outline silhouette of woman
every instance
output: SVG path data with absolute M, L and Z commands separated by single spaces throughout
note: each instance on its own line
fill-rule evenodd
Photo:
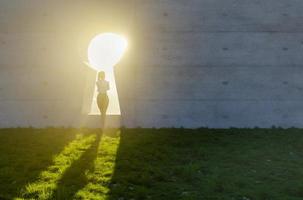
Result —
M 107 93 L 110 87 L 109 86 L 109 82 L 105 80 L 105 73 L 104 71 L 100 71 L 98 74 L 98 79 L 96 83 L 98 91 L 97 102 L 99 109 L 101 113 L 101 125 L 103 130 L 105 127 L 106 112 L 108 107 L 109 99 Z

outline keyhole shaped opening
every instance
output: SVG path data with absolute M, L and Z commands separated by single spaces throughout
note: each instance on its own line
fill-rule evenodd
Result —
M 115 79 L 114 68 L 121 59 L 127 47 L 127 41 L 124 37 L 117 34 L 111 33 L 103 33 L 94 37 L 91 41 L 88 48 L 88 62 L 89 66 L 96 70 L 97 72 L 101 71 L 105 71 L 105 80 L 109 81 L 110 88 L 107 93 L 109 100 L 109 104 L 107 110 L 107 115 L 121 115 L 120 109 L 119 100 Z M 97 86 L 95 83 L 94 88 L 94 92 L 91 104 L 90 105 L 90 110 L 89 115 L 100 115 L 100 111 L 97 104 L 97 97 L 98 95 Z M 97 81 L 98 74 L 97 73 L 96 80 Z

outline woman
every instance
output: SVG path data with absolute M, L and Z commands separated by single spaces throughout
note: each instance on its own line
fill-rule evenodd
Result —
M 98 79 L 96 83 L 98 91 L 97 102 L 99 109 L 101 113 L 101 121 L 102 129 L 105 128 L 105 124 L 106 112 L 108 107 L 109 99 L 107 93 L 107 92 L 109 89 L 109 82 L 105 80 L 105 72 L 101 71 L 98 74 Z

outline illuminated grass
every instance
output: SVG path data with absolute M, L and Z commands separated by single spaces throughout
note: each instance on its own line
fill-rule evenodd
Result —
M 303 200 L 302 184 L 303 174 L 302 168 L 303 164 L 303 134 L 301 129 L 279 129 L 199 129 L 195 130 L 183 129 L 122 129 L 120 134 L 116 134 L 115 130 L 107 132 L 100 137 L 96 137 L 97 129 L 86 130 L 87 134 L 75 140 L 76 133 L 83 130 L 57 129 L 24 129 L 0 130 L 0 195 L 0 199 L 10 200 L 17 196 L 27 199 L 80 200 L 165 200 L 169 199 L 192 200 L 204 199 L 209 200 L 270 200 Z M 50 155 L 59 155 L 53 162 Z
M 10 200 L 17 196 L 20 196 L 20 190 L 25 187 L 28 183 L 36 181 L 39 174 L 49 166 L 53 164 L 53 156 L 59 154 L 64 148 L 69 143 L 73 140 L 80 131 L 75 129 L 66 129 L 62 128 L 58 129 L 51 128 L 47 129 L 35 129 L 27 128 L 23 129 L 19 128 L 17 129 L 0 129 L 0 199 L 8 199 Z
M 94 170 L 87 173 L 87 177 L 88 181 L 87 185 L 82 189 L 75 195 L 74 199 L 82 199 L 101 200 L 105 200 L 108 196 L 110 189 L 111 178 L 112 178 L 114 172 L 116 155 L 119 144 L 119 137 L 110 137 L 105 135 L 102 139 L 98 150 L 98 154 L 94 164 Z
M 95 139 L 95 136 L 88 136 L 84 137 L 83 135 L 77 135 L 76 141 L 73 141 L 67 146 L 64 149 L 59 155 L 55 156 L 53 165 L 47 168 L 47 170 L 43 171 L 36 182 L 28 184 L 22 192 L 21 190 L 21 195 L 22 199 L 39 199 L 43 200 L 52 198 L 54 190 L 57 188 L 57 183 L 60 179 L 66 170 L 75 160 L 79 159 L 82 154 L 90 147 L 92 143 Z

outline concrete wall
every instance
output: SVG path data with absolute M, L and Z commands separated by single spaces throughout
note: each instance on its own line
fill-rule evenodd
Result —
M 79 126 L 87 117 L 82 111 L 87 82 L 92 84 L 95 73 L 83 65 L 86 55 L 86 48 L 90 38 L 98 33 L 109 31 L 124 34 L 129 38 L 130 47 L 122 62 L 117 66 L 116 71 L 123 125 L 130 127 L 140 126 L 145 127 L 199 127 L 203 126 L 214 127 L 269 127 L 273 125 L 287 127 L 294 126 L 303 128 L 303 11 L 303 2 L 299 0 L 216 0 L 133 0 L 129 1 L 121 0 L 91 0 L 87 1 L 55 0 L 44 1 L 36 0 L 21 1 L 17 0 L 2 0 L 0 7 L 0 127 L 21 126 Z
M 136 126 L 149 127 L 175 126 L 194 127 L 206 126 L 211 127 L 269 127 L 273 125 L 287 127 L 294 126 L 303 127 L 303 55 L 303 1 L 297 0 L 203 0 L 156 0 L 152 1 L 137 1 L 136 26 L 138 40 L 136 60 L 135 89 L 133 99 L 129 102 L 135 102 L 133 110 L 129 112 L 133 115 L 125 115 L 128 119 L 126 123 Z

